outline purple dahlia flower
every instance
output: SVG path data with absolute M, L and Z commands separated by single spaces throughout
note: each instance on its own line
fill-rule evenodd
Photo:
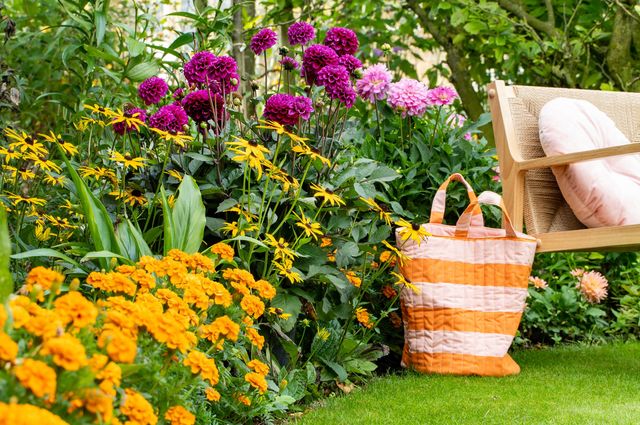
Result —
M 237 73 L 237 64 L 235 60 L 228 56 L 216 56 L 209 52 L 203 51 L 195 54 L 190 61 L 185 64 L 184 69 L 184 74 L 189 84 L 195 85 L 200 88 L 208 88 L 216 92 L 230 93 L 237 90 L 239 82 L 239 77 Z
M 269 49 L 275 45 L 277 41 L 277 34 L 272 30 L 268 28 L 264 28 L 254 35 L 251 40 L 250 45 L 251 50 L 257 55 L 258 55 Z
M 298 69 L 300 66 L 298 62 L 293 58 L 288 56 L 284 56 L 280 61 L 280 63 L 285 70 L 292 71 Z
M 182 102 L 182 104 L 187 114 L 197 123 L 206 122 L 213 119 L 215 113 L 217 125 L 220 125 L 224 123 L 226 116 L 226 112 L 224 104 L 224 100 L 220 94 L 206 90 L 200 90 L 189 93 Z
M 150 77 L 141 83 L 138 89 L 139 97 L 143 100 L 146 105 L 156 104 L 165 96 L 168 90 L 168 85 L 162 78 L 158 77 Z
M 340 56 L 348 54 L 351 55 L 355 54 L 359 45 L 355 32 L 347 28 L 339 27 L 333 27 L 327 33 L 324 42 L 325 45 L 330 47 Z
M 265 109 L 263 115 L 265 119 L 275 121 L 283 125 L 294 125 L 298 123 L 300 118 L 305 119 L 309 119 L 310 115 L 313 111 L 312 102 L 309 98 L 302 96 L 294 96 L 286 94 L 275 94 L 268 99 L 265 105 Z
M 188 125 L 188 118 L 186 113 L 182 107 L 177 103 L 173 103 L 162 107 L 154 114 L 149 119 L 149 125 L 154 128 L 172 133 L 182 132 L 184 125 Z
M 316 80 L 317 76 L 321 69 L 328 65 L 337 65 L 339 60 L 338 56 L 334 50 L 327 46 L 317 44 L 309 47 L 304 53 L 302 63 L 303 61 L 302 69 L 303 75 L 309 85 L 314 84 Z
M 327 90 L 327 95 L 332 99 L 336 99 L 343 103 L 347 108 L 351 108 L 355 103 L 357 95 L 353 89 L 350 83 L 335 85 L 331 90 Z
M 143 109 L 137 108 L 129 108 L 124 111 L 124 115 L 129 117 L 133 117 L 137 118 L 144 123 L 146 123 L 146 111 Z M 113 124 L 113 129 L 117 134 L 122 135 L 126 133 L 136 131 L 135 127 L 131 126 L 132 125 L 127 125 L 123 122 L 120 122 Z
M 206 84 L 209 78 L 209 71 L 213 66 L 216 56 L 210 52 L 206 51 L 197 52 L 184 66 L 183 71 L 185 77 L 190 85 L 195 85 L 200 86 Z
M 172 95 L 173 99 L 178 100 L 178 101 L 182 99 L 185 96 L 183 88 L 177 88 L 173 93 Z
M 339 64 L 343 66 L 348 70 L 349 74 L 353 76 L 355 71 L 363 66 L 361 61 L 352 55 L 344 55 L 339 58 Z
M 315 30 L 313 26 L 305 22 L 296 22 L 289 27 L 287 32 L 289 44 L 293 46 L 298 45 L 304 45 L 308 44 L 311 40 L 315 38 Z

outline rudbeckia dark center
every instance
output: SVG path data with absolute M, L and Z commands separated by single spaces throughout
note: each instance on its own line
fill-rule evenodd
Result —
M 137 189 L 133 189 L 131 192 L 131 195 L 135 197 L 139 197 L 142 196 L 142 192 L 141 191 Z
M 412 224 L 412 228 L 415 232 L 416 231 L 420 230 L 420 226 L 416 224 Z

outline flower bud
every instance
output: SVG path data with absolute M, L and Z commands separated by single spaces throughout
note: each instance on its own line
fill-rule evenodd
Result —
M 234 98 L 233 101 L 233 105 L 236 106 L 241 106 L 242 102 L 242 100 L 238 98 Z
M 200 124 L 200 128 L 205 129 L 207 129 L 208 124 L 205 122 L 201 122 Z
M 363 73 L 362 69 L 354 69 L 352 73 L 355 78 L 358 79 L 362 78 L 363 74 Z
M 258 82 L 254 80 L 253 79 L 250 83 L 250 86 L 252 90 L 258 90 L 259 86 Z
M 74 278 L 70 283 L 69 287 L 69 291 L 76 291 L 79 289 L 80 285 L 80 281 L 78 278 Z
M 390 45 L 391 44 L 385 43 L 381 46 L 381 50 L 385 52 L 388 52 L 392 49 Z
M 238 79 L 234 78 L 232 78 L 231 77 L 230 82 L 232 86 L 237 86 L 239 82 Z
M 189 130 L 189 126 L 188 124 L 184 124 L 182 128 L 185 132 Z
M 36 300 L 43 291 L 43 289 L 41 285 L 36 283 L 36 284 L 33 285 L 32 290 L 30 294 L 30 298 L 33 300 Z
M 279 49 L 279 51 L 280 55 L 285 56 L 289 53 L 289 49 L 286 47 L 284 46 Z

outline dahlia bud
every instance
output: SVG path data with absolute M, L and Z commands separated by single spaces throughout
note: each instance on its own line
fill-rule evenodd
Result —
M 233 105 L 236 106 L 241 106 L 242 103 L 241 99 L 235 98 L 233 100 Z
M 392 50 L 392 49 L 390 45 L 391 44 L 385 43 L 381 46 L 381 50 L 385 52 L 388 52 Z
M 258 82 L 254 80 L 253 79 L 250 83 L 250 86 L 252 90 L 258 90 L 259 86 Z
M 189 126 L 188 124 L 184 124 L 182 127 L 183 131 L 185 131 L 185 132 L 189 130 Z
M 360 68 L 353 70 L 352 73 L 355 78 L 358 79 L 362 78 L 363 74 L 363 73 L 362 69 L 358 69 Z
M 232 78 L 231 77 L 230 82 L 232 86 L 237 86 L 239 82 L 238 79 L 234 78 Z
M 207 123 L 205 122 L 201 122 L 200 124 L 200 128 L 205 129 L 207 128 Z
M 285 56 L 289 53 L 289 49 L 286 47 L 284 46 L 279 49 L 279 51 L 280 55 Z

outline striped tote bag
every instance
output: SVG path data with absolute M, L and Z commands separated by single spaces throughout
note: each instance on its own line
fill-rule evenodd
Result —
M 529 277 L 537 243 L 536 239 L 514 230 L 500 196 L 492 192 L 483 192 L 477 199 L 473 198 L 455 226 L 442 224 L 443 195 L 436 194 L 430 222 L 422 226 L 432 235 L 417 241 L 402 238 L 404 227 L 396 230 L 397 245 L 408 258 L 401 267 L 402 274 L 416 289 L 405 286 L 400 294 L 405 334 L 405 343 L 401 365 L 422 372 L 464 375 L 501 376 L 519 373 L 520 368 L 507 353 L 517 330 L 525 305 Z M 504 229 L 497 229 L 476 225 L 480 204 L 496 205 L 502 209 Z

